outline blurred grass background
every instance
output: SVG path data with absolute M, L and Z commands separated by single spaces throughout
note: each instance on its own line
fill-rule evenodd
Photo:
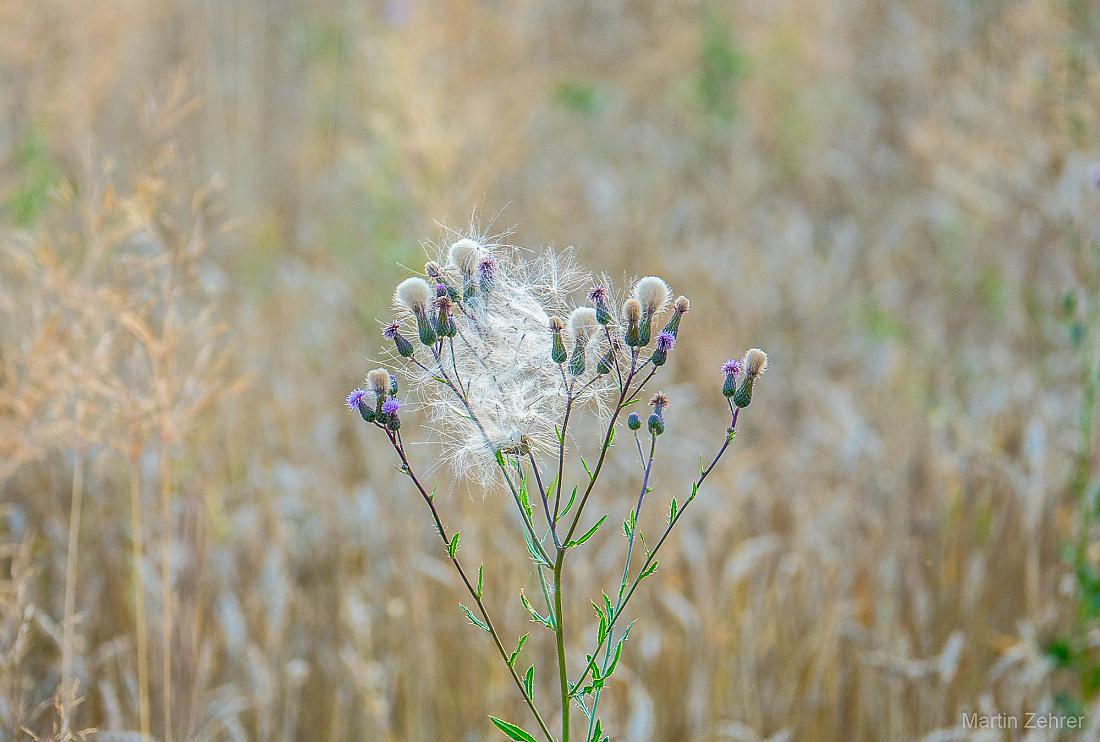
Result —
M 631 610 L 640 620 L 602 709 L 610 727 L 629 740 L 962 740 L 961 712 L 1087 709 L 1096 686 L 1059 667 L 1058 642 L 1082 613 L 1064 553 L 1078 523 L 1070 483 L 1083 405 L 1079 371 L 1059 317 L 1063 293 L 1091 285 L 1086 249 L 1100 235 L 1099 198 L 1085 174 L 1100 152 L 1100 9 L 1088 0 L 672 2 L 374 2 L 113 0 L 0 2 L 0 549 L 0 723 L 10 739 L 139 729 L 138 637 L 147 637 L 150 726 L 184 740 L 469 740 L 490 738 L 485 713 L 527 721 L 501 668 L 455 606 L 460 597 L 419 503 L 342 398 L 377 354 L 392 284 L 424 259 L 419 241 L 474 222 L 529 246 L 574 244 L 585 266 L 618 274 L 658 273 L 694 302 L 664 386 L 675 400 L 655 483 L 663 504 L 723 429 L 717 366 L 751 344 L 768 349 L 772 364 L 734 448 Z M 486 593 L 509 638 L 531 630 L 536 651 L 550 651 L 514 595 L 533 575 L 506 527 L 509 503 L 456 489 L 443 504 L 470 560 L 490 562 Z M 623 543 L 609 530 L 571 572 L 573 626 L 595 621 L 587 601 L 617 580 Z M 618 518 L 633 495 L 632 460 L 621 451 L 599 506 Z M 134 574 L 141 585 L 146 631 L 135 628 Z M 553 671 L 545 662 L 536 687 L 552 698 Z M 1085 436 L 1086 472 L 1097 463 Z

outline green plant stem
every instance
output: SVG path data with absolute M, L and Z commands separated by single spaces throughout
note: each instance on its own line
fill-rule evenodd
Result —
M 733 411 L 733 416 L 724 441 L 709 465 L 701 473 L 699 479 L 693 483 L 693 492 L 685 501 L 674 518 L 672 518 L 654 547 L 649 553 L 638 574 L 623 597 L 621 606 L 612 616 L 608 617 L 607 636 L 610 636 L 612 630 L 623 613 L 641 581 L 641 577 L 654 561 L 658 552 L 697 494 L 704 481 L 714 469 L 732 442 L 740 409 Z M 571 687 L 578 688 L 588 676 L 593 663 L 588 663 L 580 677 Z M 593 657 L 597 655 L 607 640 L 606 635 L 604 640 L 600 641 L 592 653 Z
M 558 662 L 562 723 L 561 742 L 568 742 L 570 737 L 570 702 L 567 665 L 564 642 L 564 618 L 562 606 L 562 572 L 565 550 L 559 549 L 554 569 L 554 598 L 556 618 L 555 625 L 555 637 Z
M 499 635 L 484 603 L 456 555 L 448 555 L 471 597 L 474 601 L 501 657 L 504 661 L 520 693 L 542 732 L 550 742 L 556 742 L 553 736 L 535 705 L 532 697 L 528 695 L 521 679 L 509 661 L 509 654 L 503 645 Z M 413 470 L 405 452 L 399 434 L 386 430 L 387 437 L 401 461 L 404 473 L 409 477 L 429 508 L 438 533 L 447 548 L 450 543 L 450 539 L 432 497 L 424 487 Z
M 639 496 L 633 512 L 633 526 L 630 531 L 623 569 L 617 594 L 616 603 L 614 607 L 614 613 L 618 613 L 623 603 L 623 598 L 629 578 L 629 570 L 634 543 L 636 538 L 638 517 L 646 494 L 654 457 L 657 436 L 650 433 L 651 443 L 648 457 L 645 461 L 642 481 Z M 601 677 L 606 673 L 610 662 L 612 647 L 614 643 L 613 628 L 609 627 L 607 631 L 606 645 L 604 649 L 604 656 L 600 669 Z M 596 718 L 596 712 L 602 688 L 595 690 L 589 716 L 589 722 L 587 736 L 591 737 Z

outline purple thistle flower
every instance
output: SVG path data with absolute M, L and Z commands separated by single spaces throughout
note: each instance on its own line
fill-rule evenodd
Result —
M 722 365 L 722 372 L 724 376 L 736 375 L 740 373 L 742 369 L 742 364 L 740 360 L 733 359 L 729 359 Z
M 477 268 L 480 277 L 492 277 L 496 271 L 497 265 L 497 261 L 495 257 L 491 255 L 486 255 L 479 260 Z
M 435 293 L 437 297 L 444 297 L 449 295 L 449 293 L 446 285 L 442 283 L 437 283 L 435 287 Z
M 389 340 L 394 340 L 400 332 L 400 328 L 398 322 L 390 322 L 383 327 L 382 333 L 385 338 Z
M 382 413 L 388 416 L 396 414 L 400 408 L 400 402 L 394 398 L 389 398 L 382 404 Z
M 346 404 L 348 408 L 354 411 L 359 411 L 360 404 L 363 398 L 369 393 L 367 390 L 360 388 L 356 388 L 347 395 Z
M 662 332 L 658 334 L 656 341 L 656 346 L 658 350 L 667 353 L 674 345 L 676 341 L 676 336 L 670 332 Z
M 587 295 L 588 301 L 595 303 L 605 301 L 607 296 L 607 292 L 604 286 L 596 285 L 591 288 Z

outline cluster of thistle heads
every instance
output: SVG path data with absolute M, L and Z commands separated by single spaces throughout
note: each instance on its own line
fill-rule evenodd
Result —
M 441 450 L 459 472 L 490 484 L 497 453 L 521 449 L 537 454 L 551 451 L 557 442 L 555 427 L 568 398 L 574 407 L 589 405 L 599 413 L 608 410 L 608 398 L 620 392 L 626 369 L 664 366 L 675 346 L 683 318 L 692 308 L 686 296 L 673 299 L 669 285 L 657 275 L 637 279 L 626 296 L 614 296 L 607 276 L 596 277 L 577 268 L 571 251 L 547 251 L 533 258 L 514 247 L 486 244 L 469 237 L 459 239 L 426 263 L 422 274 L 404 279 L 394 290 L 394 318 L 381 329 L 395 374 L 381 368 L 370 372 L 366 389 L 355 389 L 346 402 L 369 422 L 377 422 L 395 431 L 399 428 L 396 374 L 406 378 L 440 437 Z M 723 394 L 738 408 L 750 404 L 754 382 L 766 368 L 766 353 L 752 348 L 740 359 L 723 364 Z M 662 434 L 668 398 L 659 392 L 651 401 L 648 431 Z M 642 425 L 637 413 L 630 416 L 627 424 L 636 431 Z M 573 304 L 576 296 L 584 296 L 584 303 Z

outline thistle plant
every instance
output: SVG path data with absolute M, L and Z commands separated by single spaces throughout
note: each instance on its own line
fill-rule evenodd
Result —
M 364 385 L 348 394 L 346 404 L 387 441 L 400 463 L 400 470 L 424 502 L 440 540 L 472 601 L 458 606 L 472 625 L 487 634 L 531 716 L 527 728 L 490 715 L 491 724 L 512 740 L 567 742 L 583 727 L 586 742 L 610 739 L 599 717 L 600 695 L 617 668 L 633 623 L 626 623 L 627 609 L 642 582 L 658 569 L 658 554 L 734 440 L 739 417 L 750 404 L 755 383 L 767 368 L 767 354 L 755 348 L 721 366 L 712 397 L 729 411 L 728 425 L 718 432 L 715 450 L 680 494 L 661 495 L 668 516 L 660 533 L 647 541 L 638 526 L 642 507 L 658 498 L 650 484 L 659 440 L 676 422 L 670 397 L 646 389 L 672 358 L 691 303 L 683 295 L 672 302 L 669 285 L 657 275 L 639 279 L 623 302 L 616 301 L 605 277 L 598 282 L 577 267 L 571 252 L 546 252 L 533 258 L 513 248 L 462 238 L 427 262 L 422 275 L 405 278 L 394 291 L 394 316 L 382 329 L 389 367 L 371 370 Z M 518 546 L 531 558 L 541 600 L 532 603 L 522 591 L 519 598 L 531 621 L 552 634 L 558 687 L 551 701 L 535 693 L 535 665 L 522 659 L 528 635 L 507 639 L 490 612 L 483 563 L 473 570 L 460 556 L 460 532 L 446 526 L 436 494 L 410 454 L 400 417 L 406 405 L 423 413 L 435 458 L 430 465 L 447 464 L 477 488 L 509 495 L 518 516 Z M 639 480 L 632 507 L 623 515 L 624 557 L 619 584 L 600 596 L 586 596 L 597 614 L 593 632 L 566 623 L 566 566 L 600 530 L 610 513 L 593 514 L 601 474 L 624 422 L 638 456 Z M 590 454 L 574 432 L 583 413 L 602 433 Z M 554 724 L 544 708 L 561 715 Z

